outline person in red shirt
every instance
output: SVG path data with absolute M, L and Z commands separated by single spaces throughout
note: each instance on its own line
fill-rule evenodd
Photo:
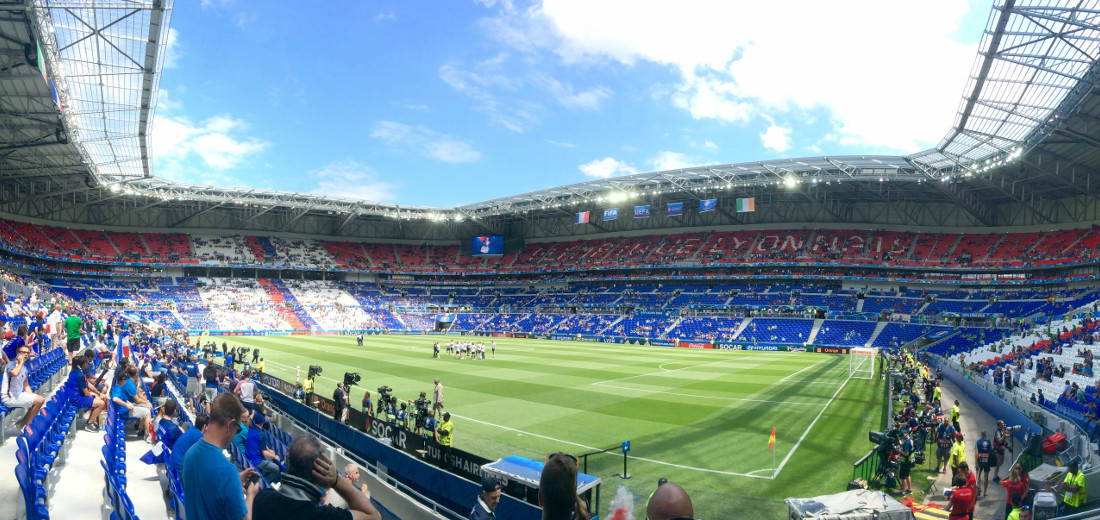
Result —
M 953 481 L 954 489 L 949 500 L 950 511 L 949 516 L 949 520 L 970 520 L 975 504 L 975 493 L 973 489 L 966 486 L 966 476 L 959 474 L 955 476 Z
M 1006 490 L 1006 518 L 1011 509 L 1011 498 L 1014 494 L 1024 498 L 1028 492 L 1029 482 L 1022 479 L 1020 473 L 1021 467 L 1018 463 L 1010 469 L 1008 477 L 999 482 Z
M 966 481 L 965 486 L 971 489 L 974 493 L 976 498 L 980 496 L 980 492 L 976 485 L 976 472 L 971 471 L 967 462 L 963 460 L 958 467 L 958 474 L 963 476 Z

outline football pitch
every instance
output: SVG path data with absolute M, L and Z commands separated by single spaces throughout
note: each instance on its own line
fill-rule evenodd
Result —
M 588 457 L 588 473 L 603 478 L 602 515 L 620 482 L 633 492 L 638 508 L 662 476 L 683 486 L 692 497 L 697 518 L 733 518 L 749 512 L 780 518 L 787 510 L 781 499 L 842 492 L 852 474 L 852 463 L 871 449 L 866 432 L 880 429 L 884 422 L 883 383 L 878 379 L 848 379 L 848 355 L 683 349 L 647 346 L 498 338 L 496 358 L 487 349 L 486 360 L 457 360 L 443 352 L 440 359 L 432 359 L 432 343 L 450 336 L 366 336 L 364 348 L 356 346 L 355 337 L 231 337 L 224 338 L 229 344 L 259 347 L 268 373 L 293 382 L 298 366 L 304 379 L 308 365 L 321 365 L 325 371 L 317 380 L 317 393 L 328 397 L 345 372 L 358 372 L 363 376 L 358 388 L 352 388 L 351 403 L 359 409 L 365 388 L 377 402 L 376 387 L 390 385 L 399 399 L 414 399 L 423 390 L 431 397 L 434 377 L 444 384 L 445 409 L 453 415 L 456 447 L 492 459 L 514 454 L 541 460 L 549 452 L 564 451 L 580 455 L 632 441 L 628 470 L 634 478 L 622 481 L 623 458 L 620 451 Z M 776 430 L 774 453 L 767 446 L 773 426 Z

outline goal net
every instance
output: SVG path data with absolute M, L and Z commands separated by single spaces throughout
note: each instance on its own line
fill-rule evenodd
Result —
M 879 350 L 876 348 L 855 347 L 850 349 L 849 362 L 849 378 L 870 379 L 874 377 L 875 365 L 878 355 Z

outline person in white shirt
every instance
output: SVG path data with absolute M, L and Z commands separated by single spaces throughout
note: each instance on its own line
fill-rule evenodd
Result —
M 24 345 L 20 347 L 15 358 L 5 366 L 2 382 L 0 386 L 0 403 L 9 408 L 26 408 L 26 413 L 18 426 L 21 429 L 30 423 L 44 403 L 44 397 L 35 394 L 28 383 L 29 369 L 25 366 L 30 357 L 31 351 L 29 346 Z

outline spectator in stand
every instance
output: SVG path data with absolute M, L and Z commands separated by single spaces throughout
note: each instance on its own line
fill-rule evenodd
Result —
M 169 459 L 168 464 L 178 472 L 182 471 L 184 458 L 189 449 L 197 442 L 202 440 L 203 436 L 208 420 L 208 415 L 200 413 L 196 415 L 194 425 L 182 433 L 176 440 Z
M 238 382 L 234 388 L 234 392 L 241 400 L 243 405 L 250 411 L 254 409 L 255 403 L 255 382 L 250 377 L 252 373 L 247 369 L 243 371 L 242 379 Z
M 281 471 L 280 460 L 276 452 L 269 447 L 264 429 L 266 422 L 265 416 L 261 413 L 255 413 L 252 418 L 252 422 L 246 435 L 244 455 L 259 471 L 269 483 L 278 483 Z
M 342 520 L 381 520 L 381 516 L 368 499 L 349 479 L 341 476 L 332 463 L 324 454 L 320 441 L 311 435 L 303 435 L 294 439 L 288 448 L 287 472 L 283 474 L 279 489 L 265 489 L 256 497 L 253 520 L 276 520 L 280 519 L 297 520 L 319 519 Z M 340 509 L 330 505 L 321 505 L 324 489 L 334 489 L 348 504 L 349 510 Z
M 79 350 L 81 346 L 81 336 L 82 320 L 75 312 L 64 320 L 64 325 L 66 332 L 67 344 L 67 355 L 70 360 L 75 356 L 75 352 Z
M 576 493 L 577 471 L 577 460 L 574 455 L 557 452 L 549 455 L 540 475 L 540 480 L 538 493 L 539 502 L 543 509 L 541 520 L 589 520 L 587 505 Z
M 671 520 L 685 518 L 693 518 L 693 507 L 690 499 L 686 492 L 676 484 L 667 482 L 659 487 L 650 497 L 646 509 L 646 515 L 649 520 Z
M 166 381 L 167 377 L 163 372 L 156 377 L 156 381 L 150 389 L 150 399 L 154 402 L 156 402 L 158 406 L 163 405 L 168 398 L 167 385 Z
M 159 409 L 160 413 L 154 423 L 154 427 L 158 441 L 162 442 L 168 449 L 173 449 L 178 439 L 182 436 L 183 432 L 175 421 L 178 409 L 178 404 L 174 399 L 168 398 Z
M 247 412 L 235 394 L 223 393 L 215 398 L 211 406 L 211 413 L 202 439 L 197 441 L 187 452 L 184 458 L 181 478 L 183 486 L 186 516 L 189 520 L 239 520 L 252 518 L 253 501 L 258 491 L 258 483 L 250 483 L 250 477 L 257 473 L 252 467 L 238 472 L 236 468 L 223 453 L 239 427 L 239 421 Z
M 218 383 L 219 379 L 218 374 L 218 370 L 214 363 L 210 361 L 203 371 L 203 378 L 205 382 L 204 395 L 207 402 L 213 402 L 218 394 Z
M 360 490 L 369 501 L 370 495 L 367 484 L 359 484 L 360 475 L 360 471 L 357 465 L 353 463 L 350 463 L 345 466 L 345 475 L 355 488 Z M 330 489 L 325 495 L 324 503 L 329 504 L 342 509 L 348 509 L 348 504 L 339 494 L 334 492 Z
M 0 389 L 0 403 L 9 408 L 22 408 L 27 411 L 18 425 L 20 430 L 29 424 L 43 405 L 45 401 L 43 397 L 35 394 L 28 383 L 29 369 L 25 366 L 32 354 L 29 346 L 24 345 L 15 352 L 15 358 L 6 364 Z
M 133 384 L 124 369 L 120 366 L 116 375 L 115 383 L 111 390 L 112 402 L 119 406 L 119 420 L 125 421 L 131 419 L 137 419 L 139 426 L 141 432 L 147 431 L 148 423 L 150 416 L 150 409 L 138 405 L 136 390 L 133 389 Z
M 88 358 L 81 356 L 75 356 L 73 360 L 68 378 L 70 386 L 77 391 L 76 403 L 77 409 L 90 408 L 88 420 L 85 426 L 86 431 L 95 433 L 99 431 L 100 425 L 100 414 L 105 408 L 106 400 L 100 392 L 89 385 L 84 368 L 88 365 Z
M 191 354 L 183 366 L 183 371 L 187 379 L 185 390 L 185 394 L 189 397 L 195 397 L 202 391 L 202 384 L 200 381 L 200 374 L 197 361 L 197 357 Z
M 496 517 L 494 511 L 498 504 L 501 496 L 502 484 L 499 479 L 492 477 L 484 477 L 482 480 L 482 493 L 478 496 L 469 516 L 469 520 L 495 520 Z
M 27 324 L 20 324 L 15 333 L 8 337 L 6 342 L 3 347 L 3 362 L 5 365 L 15 358 L 19 348 L 25 345 L 30 347 L 28 328 Z

